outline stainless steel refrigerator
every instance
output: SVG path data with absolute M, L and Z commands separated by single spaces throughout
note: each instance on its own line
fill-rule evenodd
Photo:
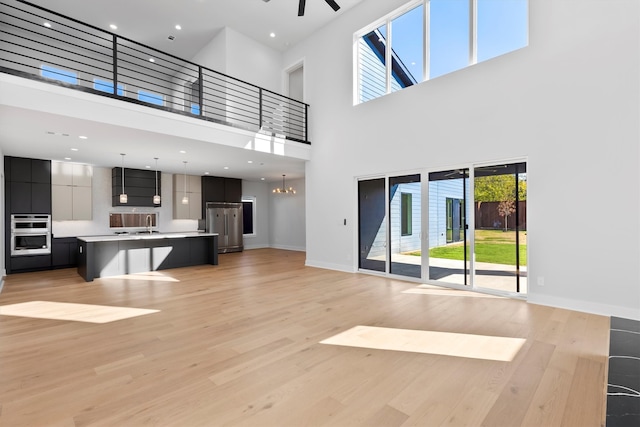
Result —
M 243 218 L 242 203 L 207 202 L 206 207 L 206 232 L 219 233 L 218 240 L 218 253 L 237 252 L 243 250 Z

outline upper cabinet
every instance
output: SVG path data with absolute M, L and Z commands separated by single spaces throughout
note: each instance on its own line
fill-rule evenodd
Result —
M 203 218 L 201 215 L 201 176 L 187 175 L 185 180 L 185 175 L 177 174 L 173 174 L 173 219 L 190 219 L 195 220 Z M 181 203 L 186 195 L 188 203 Z
M 8 213 L 23 214 L 51 214 L 51 161 L 45 160 L 24 158 L 5 156 L 5 163 L 6 191 L 7 209 Z
M 208 176 L 202 176 L 202 218 L 206 218 L 206 202 L 242 202 L 242 180 L 240 179 Z
M 89 165 L 52 161 L 51 166 L 52 217 L 53 221 L 80 220 L 92 220 L 92 186 L 93 168 Z
M 124 169 L 124 191 L 127 195 L 127 203 L 120 203 L 119 197 L 123 190 L 122 179 L 122 168 L 116 167 L 112 169 L 112 206 L 152 207 L 160 207 L 162 204 L 154 204 L 153 199 L 156 189 L 156 173 L 152 170 Z M 157 172 L 157 182 L 158 194 L 161 194 L 161 171 Z

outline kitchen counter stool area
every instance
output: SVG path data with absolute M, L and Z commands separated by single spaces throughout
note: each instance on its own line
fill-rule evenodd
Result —
M 209 233 L 189 232 L 187 233 L 171 233 L 163 234 L 78 237 L 78 272 L 87 282 L 91 282 L 95 278 L 141 273 L 166 269 L 206 264 L 218 265 L 218 233 Z

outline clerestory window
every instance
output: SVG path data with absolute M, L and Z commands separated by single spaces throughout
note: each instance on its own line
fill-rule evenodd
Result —
M 356 87 L 354 103 L 358 104 L 404 88 L 466 67 L 527 46 L 528 42 L 528 0 L 414 0 L 356 33 L 354 37 L 356 51 Z

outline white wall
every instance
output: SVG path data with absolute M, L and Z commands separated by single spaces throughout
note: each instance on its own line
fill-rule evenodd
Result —
M 269 217 L 270 247 L 289 250 L 306 251 L 306 207 L 305 202 L 306 196 L 305 179 L 286 180 L 286 187 L 292 186 L 297 192 L 293 195 L 287 194 L 278 194 L 270 193 Z M 271 193 L 273 189 L 282 185 L 274 183 L 269 186 L 269 190 Z
M 282 88 L 282 54 L 279 52 L 248 37 L 226 26 L 193 58 L 192 62 L 235 78 L 279 93 Z
M 286 53 L 284 64 L 305 56 L 306 101 L 312 106 L 310 127 L 313 156 L 306 169 L 307 201 L 306 212 L 307 264 L 353 271 L 356 267 L 356 176 L 421 169 L 435 170 L 481 162 L 526 158 L 528 169 L 528 234 L 530 302 L 640 319 L 639 225 L 639 74 L 639 3 L 635 0 L 530 1 L 530 42 L 528 47 L 358 106 L 352 106 L 352 55 L 353 33 L 403 3 L 399 0 L 360 3 L 324 29 Z M 349 218 L 347 227 L 342 226 L 342 218 Z

